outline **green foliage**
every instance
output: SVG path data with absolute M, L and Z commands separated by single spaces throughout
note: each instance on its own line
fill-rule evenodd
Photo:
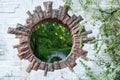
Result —
M 118 0 L 108 0 L 108 1 L 106 0 L 106 3 L 110 4 L 105 6 L 107 7 L 103 9 L 100 5 L 102 0 L 101 1 L 95 0 L 78 0 L 80 5 L 81 10 L 82 10 L 87 13 L 90 11 L 91 14 L 92 12 L 92 19 L 94 19 L 94 22 L 98 21 L 102 23 L 99 30 L 100 30 L 100 32 L 97 37 L 97 39 L 92 42 L 96 45 L 95 46 L 96 53 L 95 58 L 96 56 L 102 48 L 103 45 L 106 45 L 106 49 L 103 51 L 111 57 L 111 61 L 108 63 L 109 62 L 105 62 L 105 60 L 100 57 L 97 56 L 98 60 L 99 61 L 93 60 L 91 61 L 93 61 L 98 65 L 100 66 L 105 65 L 106 68 L 107 69 L 102 72 L 101 73 L 101 74 L 97 76 L 97 79 L 95 79 L 96 74 L 95 76 L 84 63 L 81 63 L 85 68 L 87 72 L 86 73 L 91 79 L 92 80 L 120 80 L 120 1 Z M 90 5 L 94 5 L 94 7 L 92 6 Z M 97 44 L 100 43 L 100 45 Z M 70 7 L 72 7 L 71 5 Z M 87 22 L 89 22 L 88 20 Z
M 119 42 L 120 36 L 120 18 L 119 20 L 120 14 L 120 7 L 109 7 L 111 8 L 107 8 L 106 10 L 99 9 L 99 10 L 101 14 L 102 15 L 97 16 L 98 19 L 102 18 L 101 19 L 102 23 L 103 23 L 100 28 L 100 32 L 101 32 L 100 34 L 102 37 L 103 42 L 107 45 L 107 47 L 105 51 L 107 53 L 111 56 L 112 60 L 113 63 L 117 65 L 120 61 L 120 40 Z
M 34 54 L 40 59 L 44 61 L 47 61 L 48 60 L 48 56 L 50 55 L 52 51 L 61 51 L 65 53 L 66 53 L 66 55 L 70 52 L 72 44 L 71 36 L 68 30 L 63 26 L 62 25 L 55 22 L 48 22 L 44 23 L 40 25 L 36 26 L 36 27 L 32 34 L 30 44 L 31 42 L 31 47 Z
M 60 59 L 62 58 L 56 57 L 52 58 L 51 61 L 52 63 L 58 61 L 62 60 Z
M 83 43 L 82 32 L 84 31 L 84 27 L 82 25 L 78 26 L 80 27 L 79 31 L 80 37 L 80 46 L 81 48 L 85 45 Z
M 72 8 L 70 7 L 72 4 L 72 0 L 63 0 L 64 2 L 64 4 L 67 10 L 70 10 Z
M 95 1 L 93 0 L 78 0 L 79 2 L 79 3 L 84 10 L 87 10 L 88 9 L 90 5 L 93 5 L 91 4 Z
M 84 67 L 86 71 L 86 75 L 91 79 L 89 80 L 97 80 L 96 76 L 94 75 L 90 67 L 87 66 L 84 62 L 80 60 L 80 62 Z

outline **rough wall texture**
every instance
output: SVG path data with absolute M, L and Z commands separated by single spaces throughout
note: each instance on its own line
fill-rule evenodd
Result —
M 79 62 L 79 60 L 77 60 L 77 64 L 78 64 L 75 68 L 74 67 L 75 73 L 73 73 L 67 68 L 60 70 L 58 70 L 54 72 L 48 72 L 47 78 L 43 76 L 44 72 L 40 70 L 36 72 L 37 71 L 32 71 L 29 75 L 26 71 L 27 65 L 30 63 L 27 61 L 22 60 L 22 61 L 18 58 L 17 53 L 18 53 L 16 49 L 12 49 L 14 48 L 12 46 L 18 43 L 18 41 L 19 40 L 15 39 L 15 36 L 10 34 L 7 34 L 7 31 L 8 27 L 16 27 L 16 24 L 19 23 L 24 24 L 25 22 L 26 17 L 27 19 L 27 15 L 26 13 L 28 9 L 29 11 L 30 9 L 31 13 L 35 6 L 40 5 L 44 6 L 43 5 L 42 2 L 47 0 L 0 0 L 0 80 L 78 80 L 78 76 L 80 76 L 83 78 L 81 79 L 86 79 L 84 71 L 84 69 L 80 63 Z M 95 58 L 91 55 L 95 52 L 92 50 L 92 46 L 94 45 L 86 44 L 85 43 L 84 49 L 88 51 L 89 51 L 88 56 L 88 57 Z M 86 26 L 87 31 L 88 30 L 93 30 L 93 33 L 89 36 L 96 36 L 97 32 L 98 34 L 98 30 L 95 26 L 94 28 L 88 24 Z M 62 0 L 52 0 L 53 2 L 53 8 L 57 8 L 61 5 L 63 5 L 63 4 Z M 93 70 L 95 73 L 98 73 L 100 69 L 94 63 L 90 62 L 86 62 L 90 67 L 94 65 Z M 81 12 L 81 16 L 82 14 L 84 18 L 87 17 L 85 18 L 89 18 L 82 13 Z

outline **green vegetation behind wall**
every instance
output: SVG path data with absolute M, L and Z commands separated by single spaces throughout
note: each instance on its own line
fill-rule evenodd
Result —
M 82 11 L 87 14 L 91 14 L 91 19 L 95 21 L 92 23 L 94 27 L 97 24 L 94 24 L 98 21 L 102 23 L 100 26 L 99 30 L 100 32 L 96 38 L 97 39 L 93 41 L 95 50 L 96 52 L 94 56 L 98 58 L 98 61 L 89 59 L 89 60 L 94 62 L 95 63 L 99 66 L 105 65 L 106 70 L 105 70 L 98 75 L 96 75 L 92 72 L 90 67 L 89 67 L 84 63 L 81 61 L 80 61 L 83 66 L 84 66 L 86 70 L 86 74 L 88 75 L 89 79 L 90 80 L 120 80 L 120 0 L 77 0 L 78 2 L 79 3 L 75 3 L 74 0 L 62 0 L 65 2 L 65 6 L 67 7 L 74 13 Z M 109 55 L 110 58 L 111 56 L 111 61 L 107 62 L 102 58 L 98 55 L 100 51 L 101 50 L 103 49 L 102 46 L 105 45 L 106 45 L 106 49 L 104 49 L 104 52 L 104 53 Z M 77 9 L 72 5 L 76 5 L 78 4 L 80 5 L 76 7 L 79 9 L 75 10 Z M 85 23 L 90 22 L 86 20 Z M 104 1 L 104 5 L 100 5 L 103 4 Z M 100 46 L 98 45 L 99 43 L 100 45 Z M 83 24 L 84 26 L 84 23 Z
M 52 52 L 53 51 L 57 51 L 64 52 L 66 56 L 67 54 L 68 56 L 69 51 L 70 52 L 72 44 L 72 40 L 71 36 L 69 32 L 65 27 L 60 24 L 56 22 L 46 22 L 42 24 L 37 26 L 36 27 L 32 34 L 31 39 L 31 47 L 34 54 L 40 59 L 47 62 L 49 54 L 50 56 Z

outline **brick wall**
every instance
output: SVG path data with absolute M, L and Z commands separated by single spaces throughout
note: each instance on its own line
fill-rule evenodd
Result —
M 81 76 L 84 80 L 86 77 L 84 76 L 86 76 L 84 72 L 84 68 L 79 63 L 79 60 L 77 60 L 77 64 L 78 64 L 75 68 L 74 67 L 75 73 L 73 73 L 67 68 L 60 70 L 58 70 L 54 72 L 48 72 L 47 78 L 43 76 L 44 72 L 44 71 L 39 70 L 36 72 L 37 71 L 32 71 L 29 75 L 26 71 L 27 65 L 28 67 L 29 62 L 27 61 L 22 60 L 22 62 L 17 56 L 17 50 L 12 47 L 13 45 L 18 44 L 18 40 L 14 38 L 16 37 L 15 36 L 10 34 L 7 34 L 7 31 L 8 27 L 16 27 L 16 24 L 19 23 L 23 24 L 25 23 L 25 19 L 28 17 L 26 13 L 28 9 L 29 11 L 30 9 L 31 13 L 35 6 L 42 5 L 42 2 L 47 0 L 0 0 L 0 80 L 78 80 L 78 76 Z M 94 52 L 92 49 L 93 45 L 87 44 L 85 44 L 84 49 L 88 51 L 89 51 L 88 56 L 88 57 L 95 58 L 92 56 Z M 93 27 L 89 24 L 86 24 L 86 29 L 88 30 L 92 29 L 94 33 L 88 36 L 96 36 L 96 33 L 98 33 L 98 27 Z M 63 4 L 62 0 L 52 0 L 53 2 L 53 8 L 57 8 L 61 5 L 63 5 Z M 95 67 L 94 68 L 93 70 L 96 74 L 99 70 L 99 67 L 97 67 L 94 63 L 90 62 L 85 62 L 90 66 L 96 66 L 97 68 L 96 70 Z M 89 17 L 85 16 L 81 11 L 81 15 L 86 19 Z M 70 13 L 71 15 L 71 12 Z

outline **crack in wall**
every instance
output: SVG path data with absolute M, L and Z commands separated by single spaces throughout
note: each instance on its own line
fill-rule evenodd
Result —
M 13 13 L 11 14 L 16 13 L 16 11 L 20 6 L 20 4 L 14 4 L 14 6 L 11 4 L 5 4 L 1 6 L 0 9 L 0 13 L 6 13 L 10 14 Z M 8 5 L 12 5 L 13 7 L 14 8 L 10 8 L 6 7 L 6 8 L 4 7 Z

